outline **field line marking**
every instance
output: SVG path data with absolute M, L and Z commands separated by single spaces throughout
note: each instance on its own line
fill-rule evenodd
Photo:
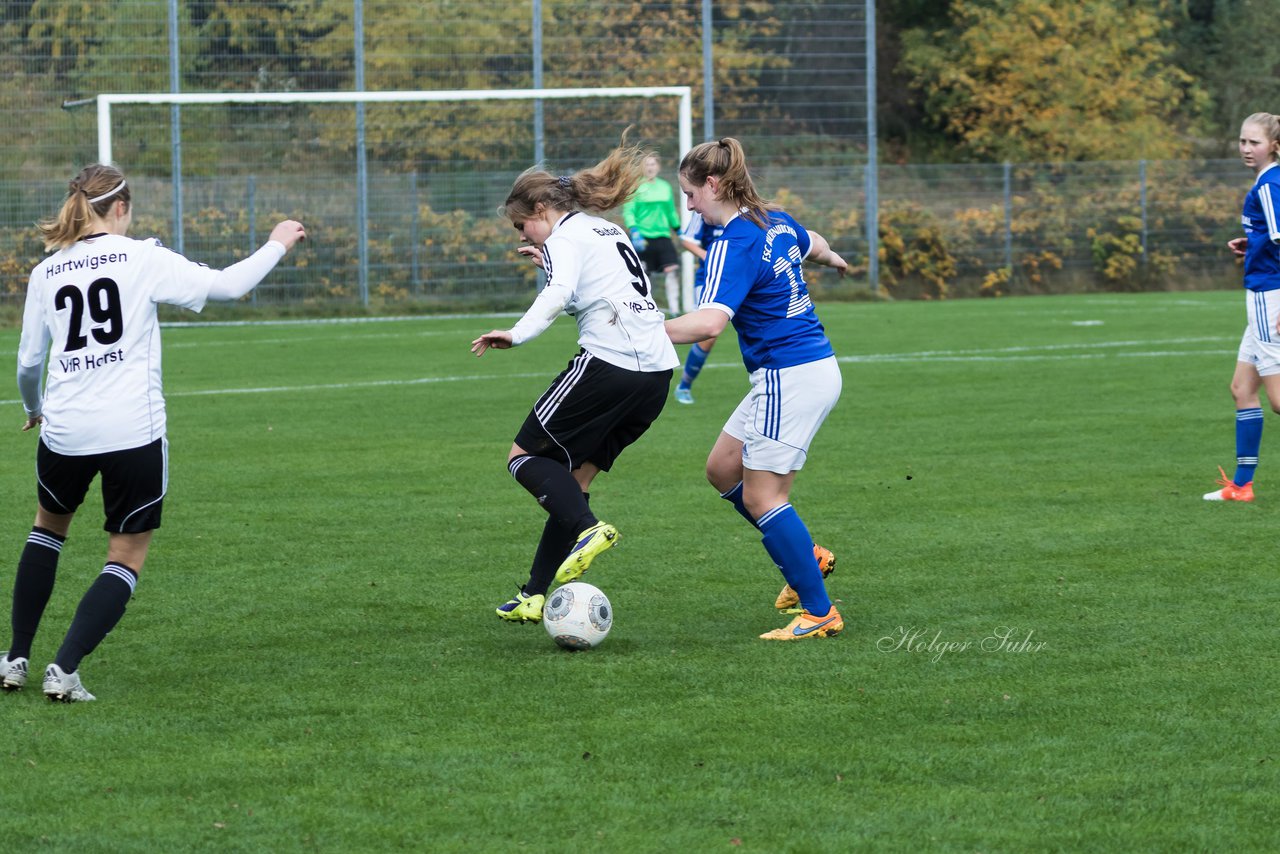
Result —
M 1219 342 L 1230 340 L 1221 335 L 1157 340 L 1136 340 L 1067 344 L 1028 345 L 996 348 L 922 351 L 893 354 L 857 354 L 837 357 L 838 362 L 852 364 L 896 363 L 915 361 L 1002 362 L 1089 360 L 1111 358 L 1162 358 L 1192 356 L 1218 356 L 1235 354 L 1238 350 L 1146 350 L 1135 352 L 1086 352 L 1068 353 L 1056 352 L 1066 350 L 1112 350 L 1122 347 Z M 489 374 L 358 381 L 287 386 L 272 386 L 174 391 L 167 392 L 167 397 L 176 397 L 279 393 L 422 385 L 440 383 L 544 378 L 549 379 L 555 375 L 548 371 L 512 374 Z M 741 366 L 740 361 L 707 363 L 706 368 L 732 368 Z M 0 405 L 20 404 L 20 399 L 0 400 Z

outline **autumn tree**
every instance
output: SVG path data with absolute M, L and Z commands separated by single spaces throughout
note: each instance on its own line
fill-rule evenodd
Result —
M 1173 18 L 1179 63 L 1198 79 L 1205 90 L 1214 94 L 1205 107 L 1203 142 L 1200 153 L 1210 157 L 1234 157 L 1240 122 L 1249 115 L 1261 111 L 1280 114 L 1280 100 L 1274 83 L 1280 72 L 1280 16 L 1275 15 L 1274 0 L 1195 0 L 1185 3 Z
M 951 28 L 931 33 L 916 31 L 907 34 L 904 59 L 925 99 L 926 113 L 955 141 L 962 155 L 982 160 L 1041 161 L 1175 158 L 1186 154 L 1190 145 L 1180 131 L 1179 111 L 1193 112 L 1203 96 L 1188 73 L 1174 63 L 1167 21 L 1148 5 L 1107 0 L 1067 3 L 1050 0 L 955 0 Z

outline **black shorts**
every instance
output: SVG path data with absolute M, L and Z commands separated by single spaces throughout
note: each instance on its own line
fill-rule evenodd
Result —
M 630 371 L 610 364 L 585 352 L 579 352 L 539 399 L 519 430 L 515 442 L 529 454 L 556 459 L 572 471 L 588 461 L 607 472 L 623 449 L 641 437 L 662 411 L 667 399 L 673 371 L 648 372 Z
M 646 248 L 640 255 L 648 273 L 660 273 L 679 266 L 679 262 L 675 246 L 671 238 L 667 236 L 661 236 L 652 238 L 646 238 Z
M 105 520 L 104 530 L 113 533 L 143 533 L 160 527 L 163 500 L 167 487 L 167 439 L 161 438 L 147 445 L 131 449 L 79 456 L 65 455 L 52 451 L 40 440 L 37 452 L 37 495 L 40 506 L 49 513 L 70 514 L 79 508 L 94 477 L 100 473 Z

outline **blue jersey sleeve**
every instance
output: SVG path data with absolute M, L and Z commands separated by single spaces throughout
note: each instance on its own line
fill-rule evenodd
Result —
M 759 267 L 754 250 L 754 242 L 749 234 L 727 233 L 709 247 L 705 263 L 707 275 L 700 305 L 720 308 L 733 317 L 751 290 Z

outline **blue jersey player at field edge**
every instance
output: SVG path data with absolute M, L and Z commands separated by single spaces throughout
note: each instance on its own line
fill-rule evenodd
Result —
M 736 330 L 752 387 L 725 424 L 707 459 L 707 479 L 734 508 L 761 532 L 764 547 L 788 582 L 776 604 L 781 608 L 790 593 L 802 608 L 788 626 L 761 634 L 765 640 L 794 640 L 834 636 L 843 629 L 843 620 L 827 594 L 820 557 L 805 524 L 789 501 L 791 488 L 816 433 L 840 396 L 842 381 L 834 351 L 817 316 L 803 277 L 802 260 L 810 260 L 845 273 L 847 265 L 820 234 L 811 232 L 759 196 L 748 171 L 745 152 L 737 139 L 725 138 L 694 147 L 682 160 L 678 177 L 689 207 L 708 223 L 725 227 L 719 240 L 712 244 L 706 260 L 707 278 L 696 311 L 665 322 L 673 343 L 691 343 L 718 336 L 731 320 Z
M 1243 121 L 1238 144 L 1243 164 L 1255 172 L 1255 182 L 1245 198 L 1242 213 L 1243 237 L 1234 238 L 1227 244 L 1234 254 L 1243 258 L 1243 282 L 1246 293 L 1247 324 L 1242 337 L 1230 388 L 1235 404 L 1237 467 L 1230 479 L 1220 467 L 1220 488 L 1203 496 L 1206 501 L 1253 501 L 1253 481 L 1263 429 L 1263 415 L 1259 392 L 1264 386 L 1271 409 L 1280 413 L 1280 235 L 1276 206 L 1280 201 L 1280 118 L 1268 113 L 1255 113 Z

